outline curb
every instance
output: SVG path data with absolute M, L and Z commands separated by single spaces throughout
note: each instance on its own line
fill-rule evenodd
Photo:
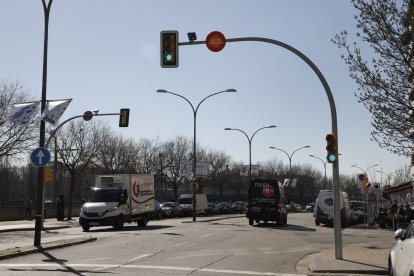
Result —
M 45 243 L 40 246 L 34 246 L 20 247 L 2 250 L 0 250 L 0 260 L 8 259 L 28 254 L 46 252 L 44 251 L 75 245 L 95 241 L 98 239 L 95 237 L 88 236 L 85 237 L 69 239 L 54 241 Z

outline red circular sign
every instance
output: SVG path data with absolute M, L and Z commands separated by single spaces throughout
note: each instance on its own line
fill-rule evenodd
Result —
M 269 198 L 273 196 L 275 191 L 275 188 L 271 185 L 266 185 L 268 186 L 264 186 L 262 190 L 262 193 L 264 197 Z
M 208 49 L 214 52 L 218 52 L 222 50 L 225 46 L 226 42 L 225 36 L 220 32 L 218 31 L 214 31 L 210 33 L 209 33 L 206 39 L 206 45 Z

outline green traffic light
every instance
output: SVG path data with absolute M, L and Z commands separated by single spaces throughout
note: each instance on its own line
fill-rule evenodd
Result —
M 329 154 L 327 158 L 329 162 L 335 162 L 336 160 L 336 156 L 334 154 L 330 154 L 330 156 Z
M 165 56 L 165 60 L 169 62 L 171 62 L 173 58 L 171 54 L 166 54 Z

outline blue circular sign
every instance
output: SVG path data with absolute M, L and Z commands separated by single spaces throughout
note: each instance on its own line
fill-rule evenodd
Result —
M 42 147 L 37 147 L 31 154 L 31 161 L 35 166 L 42 167 L 46 165 L 50 160 L 51 154 L 50 156 L 50 152 L 47 149 Z
M 365 177 L 365 174 L 360 174 L 359 173 L 358 178 L 360 181 L 364 181 Z

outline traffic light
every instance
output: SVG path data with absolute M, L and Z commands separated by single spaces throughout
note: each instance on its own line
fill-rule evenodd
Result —
M 166 68 L 174 68 L 178 67 L 178 31 L 161 31 L 161 43 L 160 47 L 161 51 L 161 67 Z
M 333 163 L 337 161 L 338 152 L 337 149 L 337 141 L 335 135 L 331 134 L 327 134 L 326 138 L 327 144 L 326 148 L 327 152 L 327 159 L 328 163 Z
M 44 170 L 43 184 L 44 183 L 48 183 L 52 181 L 53 171 L 53 169 L 49 167 L 45 167 Z
M 129 108 L 125 108 L 120 110 L 119 127 L 128 127 L 129 121 L 129 114 L 130 110 Z
M 365 177 L 363 181 L 364 187 L 366 189 L 370 187 L 371 185 L 369 182 L 369 180 L 367 175 L 365 175 Z

